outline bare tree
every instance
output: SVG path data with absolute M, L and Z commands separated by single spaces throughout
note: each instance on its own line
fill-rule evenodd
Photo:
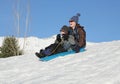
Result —
M 15 21 L 15 27 L 17 31 L 16 31 L 18 39 L 20 35 L 20 26 L 22 25 L 23 28 L 22 28 L 24 31 L 24 41 L 22 50 L 24 51 L 26 44 L 26 39 L 30 25 L 30 0 L 27 0 L 23 2 L 24 1 L 16 0 L 15 4 L 14 5 Z M 21 22 L 25 22 L 24 24 L 21 24 Z M 22 15 L 24 16 L 26 17 L 22 17 Z M 22 7 L 23 5 L 24 9 Z M 25 21 L 24 20 L 25 18 Z
M 27 0 L 27 6 L 26 4 L 27 8 L 26 6 L 27 11 L 26 9 L 26 15 L 25 28 L 24 39 L 23 50 L 24 50 L 26 43 L 26 39 L 28 31 L 30 24 L 30 0 Z
M 21 1 L 17 0 L 16 1 L 14 5 L 14 9 L 15 17 L 15 25 L 17 36 L 18 38 L 20 35 L 20 2 Z
M 20 33 L 20 0 L 16 0 L 15 5 L 14 3 L 14 8 L 15 20 L 15 30 L 16 30 L 15 34 L 18 38 L 17 37 L 18 41 L 19 41 L 18 37 L 19 39 Z M 19 52 L 17 52 L 17 55 L 19 55 Z

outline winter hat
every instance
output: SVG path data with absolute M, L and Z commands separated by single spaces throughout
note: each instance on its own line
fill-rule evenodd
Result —
M 76 16 L 71 17 L 73 18 L 70 18 L 69 22 L 73 21 L 77 23 L 78 23 L 79 18 L 80 14 L 81 13 L 77 13 Z
M 69 27 L 65 25 L 59 30 L 65 32 L 65 34 L 67 34 L 69 30 Z

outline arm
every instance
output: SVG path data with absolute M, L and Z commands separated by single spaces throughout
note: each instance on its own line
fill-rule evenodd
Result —
M 71 35 L 69 35 L 69 40 L 68 40 L 71 45 L 75 45 L 75 40 L 73 36 Z
M 58 43 L 62 41 L 61 36 L 59 33 L 56 37 L 55 43 Z
M 79 31 L 79 46 L 81 47 L 85 47 L 86 45 L 86 33 L 83 28 L 80 28 Z

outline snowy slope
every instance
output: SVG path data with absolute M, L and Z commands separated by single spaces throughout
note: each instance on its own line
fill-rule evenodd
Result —
M 51 37 L 53 38 L 41 39 L 34 37 L 30 37 L 26 39 L 25 49 L 25 55 L 12 57 L 8 58 L 0 58 L 0 84 L 120 84 L 120 41 L 116 41 L 99 43 L 87 43 L 86 51 L 81 53 L 73 54 L 69 56 L 64 57 L 60 57 L 47 62 L 43 62 L 39 61 L 37 57 L 34 54 L 34 52 L 40 50 L 38 49 L 43 48 L 48 45 L 54 42 L 55 36 Z M 23 38 L 20 38 L 19 41 L 22 49 L 23 47 Z M 1 36 L 0 40 L 1 43 L 2 41 L 3 38 Z

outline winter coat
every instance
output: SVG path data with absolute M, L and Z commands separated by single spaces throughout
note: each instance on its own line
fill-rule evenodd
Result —
M 63 46 L 64 50 L 69 51 L 67 50 L 71 50 L 71 46 L 74 45 L 75 45 L 75 41 L 73 36 L 71 35 L 69 35 L 65 37 L 61 37 L 59 36 L 60 34 L 59 35 L 58 33 L 57 38 L 55 42 L 56 44 L 60 44 L 59 43 Z M 67 38 L 66 39 L 66 37 L 67 37 Z M 61 39 L 61 40 L 60 41 L 60 39 Z
M 65 35 L 61 37 L 61 36 L 59 33 L 56 37 L 56 38 L 55 42 L 44 49 L 41 49 L 40 52 L 40 57 L 43 57 L 48 56 L 62 52 L 66 52 L 66 51 L 70 50 L 72 45 L 75 45 L 75 41 L 73 36 L 71 35 Z
M 81 26 L 78 24 L 77 24 L 74 30 L 70 27 L 69 34 L 74 36 L 76 44 L 79 45 L 80 48 L 82 48 L 86 46 L 86 33 L 83 26 Z

